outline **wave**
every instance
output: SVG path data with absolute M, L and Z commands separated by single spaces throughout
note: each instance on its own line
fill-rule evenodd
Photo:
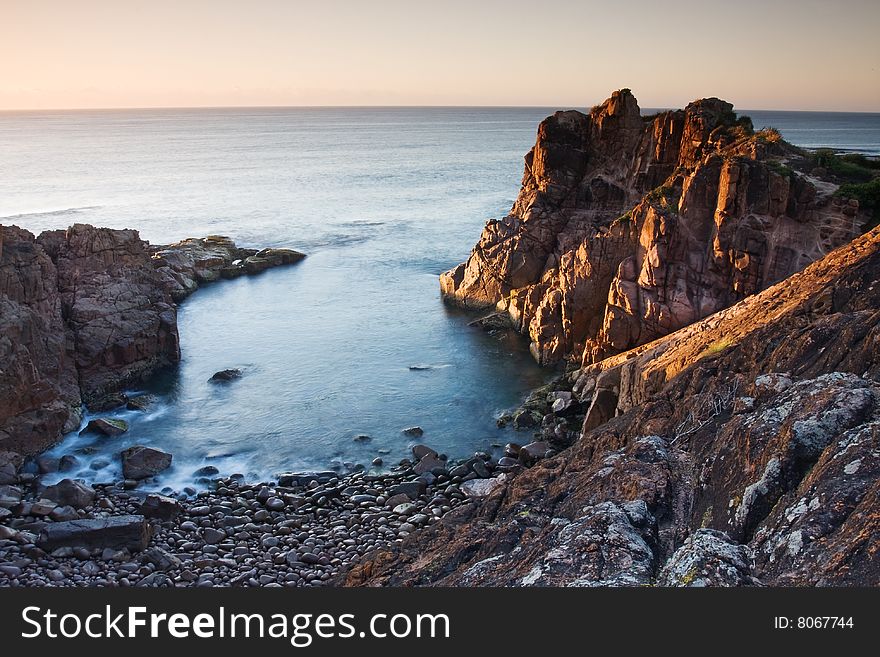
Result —
M 103 206 L 81 206 L 63 209 L 38 212 L 23 213 L 0 216 L 0 222 L 7 220 L 15 220 L 27 218 L 50 217 L 70 215 L 93 210 L 99 209 Z

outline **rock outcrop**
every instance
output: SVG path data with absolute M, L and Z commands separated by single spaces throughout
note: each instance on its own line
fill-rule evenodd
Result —
M 78 224 L 64 230 L 47 231 L 37 237 L 17 226 L 0 226 L 0 452 L 29 455 L 38 454 L 81 423 L 83 404 L 96 410 L 125 403 L 120 393 L 126 386 L 180 360 L 176 304 L 203 282 L 260 272 L 269 267 L 296 262 L 305 256 L 289 249 L 239 249 L 229 238 L 217 237 L 189 240 L 166 247 L 151 247 L 133 230 L 114 230 Z
M 858 235 L 867 219 L 856 203 L 832 196 L 838 186 L 820 181 L 799 150 L 783 142 L 775 131 L 753 132 L 748 117 L 737 118 L 732 105 L 716 98 L 698 100 L 683 109 L 642 118 L 636 99 L 625 88 L 586 114 L 575 111 L 558 112 L 541 123 L 534 148 L 527 154 L 521 191 L 508 217 L 488 222 L 468 261 L 440 276 L 441 291 L 446 300 L 470 308 L 494 308 L 499 317 L 530 337 L 532 354 L 543 364 L 566 358 L 591 363 L 666 335 L 778 282 Z
M 272 267 L 294 263 L 304 258 L 304 254 L 291 249 L 269 248 L 260 250 L 237 247 L 230 238 L 222 236 L 210 236 L 205 238 L 191 238 L 171 245 L 151 247 L 154 265 L 163 278 L 166 287 L 175 301 L 181 301 L 194 292 L 200 284 L 250 274 L 256 274 Z
M 375 551 L 338 580 L 346 585 L 677 585 L 880 585 L 880 397 L 880 227 L 768 289 L 659 340 L 575 372 L 575 392 L 588 402 L 602 390 L 611 394 L 610 416 L 592 426 L 588 415 L 582 437 L 571 448 L 509 478 L 478 503 L 458 510 L 428 529 L 407 538 L 399 548 Z

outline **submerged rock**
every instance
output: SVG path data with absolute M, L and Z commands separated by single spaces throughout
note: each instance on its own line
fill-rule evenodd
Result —
M 215 383 L 224 383 L 236 380 L 242 377 L 243 373 L 241 369 L 233 368 L 225 369 L 217 372 L 210 377 L 209 381 Z

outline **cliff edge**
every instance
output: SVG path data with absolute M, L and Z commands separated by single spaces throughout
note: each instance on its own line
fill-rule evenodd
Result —
M 468 260 L 440 277 L 444 299 L 468 308 L 494 308 L 500 318 L 530 337 L 533 356 L 545 365 L 566 358 L 588 364 L 661 337 L 727 307 L 787 277 L 859 235 L 869 219 L 857 201 L 835 195 L 839 185 L 800 150 L 784 142 L 774 129 L 754 133 L 749 117 L 737 117 L 731 104 L 713 97 L 699 100 L 682 109 L 644 118 L 632 93 L 624 88 L 586 114 L 576 111 L 557 112 L 539 125 L 536 144 L 526 157 L 521 191 L 508 216 L 488 223 Z

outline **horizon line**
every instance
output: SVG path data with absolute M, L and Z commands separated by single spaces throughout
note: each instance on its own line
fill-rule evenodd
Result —
M 77 112 L 169 110 L 229 110 L 290 109 L 545 109 L 574 109 L 588 111 L 599 104 L 591 106 L 572 104 L 552 104 L 544 105 L 522 104 L 511 105 L 497 104 L 338 104 L 266 105 L 211 105 L 125 106 L 26 108 L 0 108 L 0 113 Z M 880 114 L 880 109 L 872 111 L 866 110 L 791 109 L 785 108 L 740 108 L 734 104 L 734 109 L 738 112 L 794 112 L 817 113 L 866 114 Z M 648 110 L 657 111 L 674 111 L 682 107 L 640 106 L 640 111 Z

